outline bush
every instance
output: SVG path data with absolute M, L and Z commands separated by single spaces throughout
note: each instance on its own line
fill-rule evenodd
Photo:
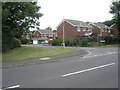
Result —
M 7 38 L 9 39 L 5 39 L 2 43 L 2 52 L 6 52 L 10 50 L 11 49 L 13 49 L 21 46 L 21 41 L 19 39 L 15 38 Z
M 118 42 L 118 37 L 116 36 L 102 36 L 102 39 L 105 40 L 105 44 L 117 44 Z
M 69 40 L 65 40 L 65 46 L 71 46 L 71 41 Z
M 56 39 L 52 41 L 52 46 L 61 46 L 62 40 Z
M 89 46 L 88 41 L 86 38 L 84 40 L 83 38 L 80 42 L 80 46 L 83 47 Z
M 22 38 L 21 41 L 22 44 L 27 44 L 29 42 L 26 38 Z
M 21 47 L 21 41 L 18 39 L 17 38 L 13 38 L 13 48 Z

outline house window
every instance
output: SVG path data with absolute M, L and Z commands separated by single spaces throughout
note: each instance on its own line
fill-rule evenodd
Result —
M 51 35 L 50 33 L 49 37 L 53 37 L 52 33 Z
M 86 28 L 86 32 L 87 31 L 90 29 Z
M 76 27 L 78 32 L 82 31 L 80 29 L 80 27 Z
M 44 37 L 46 37 L 46 34 L 44 34 Z
M 90 29 L 89 27 L 87 31 L 91 31 L 91 27 Z
M 83 27 L 83 31 L 87 31 L 88 29 L 89 28 Z
M 109 28 L 108 32 L 111 32 Z

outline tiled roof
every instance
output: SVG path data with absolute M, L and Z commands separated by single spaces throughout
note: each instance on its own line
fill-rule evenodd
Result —
M 72 25 L 72 26 L 77 27 L 87 27 L 92 28 L 92 26 L 87 24 L 87 23 L 82 21 L 76 20 L 67 19 L 63 19 L 61 23 L 57 26 L 57 28 L 65 21 Z
M 100 23 L 94 23 L 95 25 L 102 29 L 105 28 L 106 29 L 110 29 L 110 27 L 104 24 Z
M 47 34 L 45 33 L 49 34 L 53 34 L 55 33 L 48 29 L 40 29 L 39 31 L 44 34 Z
M 77 20 L 64 19 L 64 20 L 69 22 L 75 26 L 82 27 L 91 27 L 91 26 L 84 22 Z

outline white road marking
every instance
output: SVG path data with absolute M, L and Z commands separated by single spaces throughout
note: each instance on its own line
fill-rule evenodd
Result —
M 86 50 L 87 53 L 88 51 L 88 55 L 86 56 L 86 55 L 82 57 L 83 58 L 85 58 L 90 55 L 91 55 L 91 52 Z M 80 59 L 81 59 L 81 58 L 80 58 Z
M 87 56 L 81 57 L 84 58 L 90 58 L 100 56 L 113 54 L 117 53 L 118 52 L 107 52 L 103 54 L 102 54 L 89 56 L 91 53 Z M 81 58 L 80 57 L 80 59 L 81 59 Z
M 104 65 L 96 67 L 95 67 L 88 69 L 83 70 L 75 72 L 62 75 L 62 77 L 66 77 L 72 75 L 79 74 L 85 72 L 94 70 L 102 68 L 113 65 L 116 63 L 111 63 L 109 64 Z
M 105 54 L 99 54 L 101 55 L 97 55 L 99 56 L 103 56 Z
M 14 86 L 9 87 L 2 89 L 4 90 L 16 88 L 20 87 L 20 85 L 16 85 Z
M 93 57 L 99 56 L 97 55 L 93 55 Z
M 38 58 L 41 60 L 47 60 L 51 58 L 49 58 Z

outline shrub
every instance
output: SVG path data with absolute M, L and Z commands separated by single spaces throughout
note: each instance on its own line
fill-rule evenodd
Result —
M 13 49 L 21 46 L 21 41 L 19 39 L 15 38 L 7 38 L 9 39 L 3 42 L 2 43 L 2 52 L 6 52 L 10 50 L 11 49 Z
M 117 44 L 118 42 L 118 37 L 116 36 L 104 36 L 102 37 L 105 41 L 105 44 Z
M 65 45 L 67 46 L 71 46 L 71 44 L 70 40 L 65 40 Z
M 56 39 L 52 41 L 52 46 L 61 46 L 62 40 Z
M 17 38 L 13 38 L 13 48 L 21 47 L 21 41 L 18 39 Z
M 22 38 L 21 41 L 22 44 L 27 44 L 28 42 L 29 41 L 25 38 Z
M 83 47 L 89 46 L 88 41 L 86 38 L 84 40 L 83 38 L 80 42 L 80 46 Z

